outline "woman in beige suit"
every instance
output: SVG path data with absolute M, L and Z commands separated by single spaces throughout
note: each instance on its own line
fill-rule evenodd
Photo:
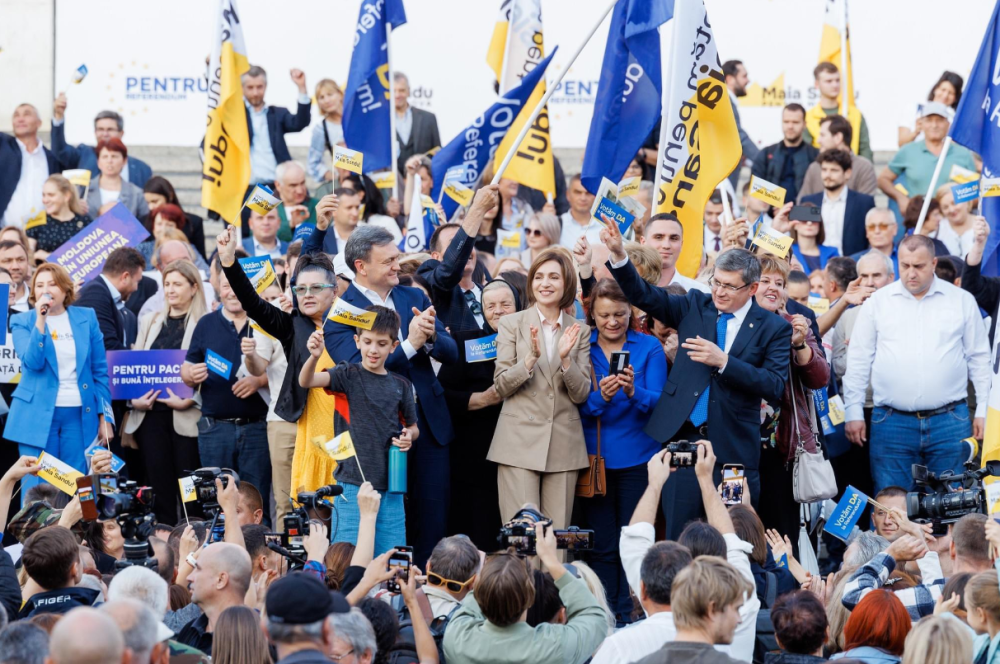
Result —
M 163 395 L 160 390 L 151 390 L 142 397 L 131 401 L 132 408 L 124 428 L 125 435 L 132 434 L 141 454 L 155 498 L 154 509 L 158 523 L 176 524 L 179 493 L 178 478 L 200 466 L 197 423 L 201 414 L 197 400 L 178 398 L 169 387 Z M 201 274 L 189 260 L 178 260 L 168 265 L 162 272 L 165 310 L 148 314 L 141 319 L 134 350 L 188 349 L 197 322 L 206 312 Z
M 577 279 L 569 252 L 558 246 L 541 251 L 529 270 L 526 310 L 500 318 L 494 379 L 497 393 L 505 399 L 488 456 L 489 460 L 499 464 L 498 477 L 501 517 L 507 521 L 527 502 L 533 503 L 561 529 L 569 524 L 579 470 L 589 465 L 578 408 L 588 398 L 590 390 L 590 328 L 563 312 L 573 305 L 577 289 Z

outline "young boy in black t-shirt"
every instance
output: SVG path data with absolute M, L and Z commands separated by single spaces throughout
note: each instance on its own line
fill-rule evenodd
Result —
M 356 497 L 361 484 L 367 480 L 382 496 L 376 523 L 375 556 L 406 542 L 405 517 L 402 494 L 388 494 L 388 462 L 390 445 L 407 451 L 418 436 L 413 388 L 408 380 L 387 370 L 384 363 L 399 343 L 400 318 L 396 312 L 386 307 L 372 305 L 365 310 L 375 314 L 370 331 L 358 327 L 354 338 L 362 357 L 360 364 L 341 363 L 324 372 L 316 373 L 316 364 L 324 349 L 324 336 L 321 330 L 314 332 L 306 344 L 312 356 L 303 364 L 298 380 L 303 388 L 324 387 L 338 399 L 334 415 L 334 440 L 328 443 L 328 449 L 347 450 L 348 440 L 353 444 L 354 454 L 339 461 L 334 476 L 343 488 L 347 502 L 338 501 L 335 516 L 337 523 L 331 526 L 334 541 L 356 542 L 360 517 Z

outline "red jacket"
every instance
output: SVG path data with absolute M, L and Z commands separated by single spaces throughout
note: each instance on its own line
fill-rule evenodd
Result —
M 828 383 L 830 374 L 830 366 L 820 349 L 819 344 L 811 330 L 807 329 L 805 342 L 812 350 L 812 358 L 806 365 L 796 364 L 795 351 L 790 348 L 789 378 L 786 382 L 780 406 L 780 414 L 776 434 L 777 450 L 784 454 L 788 463 L 794 459 L 798 441 L 794 419 L 796 412 L 798 417 L 798 434 L 804 447 L 811 452 L 816 450 L 816 436 L 814 432 L 812 390 L 824 388 Z M 781 314 L 784 319 L 791 322 L 793 316 L 786 314 Z M 794 410 L 791 401 L 793 393 L 796 400 Z

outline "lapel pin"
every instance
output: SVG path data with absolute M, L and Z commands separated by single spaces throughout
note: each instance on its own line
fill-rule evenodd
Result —
M 749 327 L 752 329 L 754 326 L 752 322 L 751 324 L 750 322 Z

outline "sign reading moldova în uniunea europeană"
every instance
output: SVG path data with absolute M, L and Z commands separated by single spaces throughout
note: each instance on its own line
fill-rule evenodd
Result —
M 149 236 L 149 232 L 129 211 L 123 204 L 117 203 L 114 207 L 91 223 L 48 256 L 48 262 L 56 263 L 65 268 L 74 282 L 86 282 L 100 274 L 109 255 L 117 248 L 137 245 Z

